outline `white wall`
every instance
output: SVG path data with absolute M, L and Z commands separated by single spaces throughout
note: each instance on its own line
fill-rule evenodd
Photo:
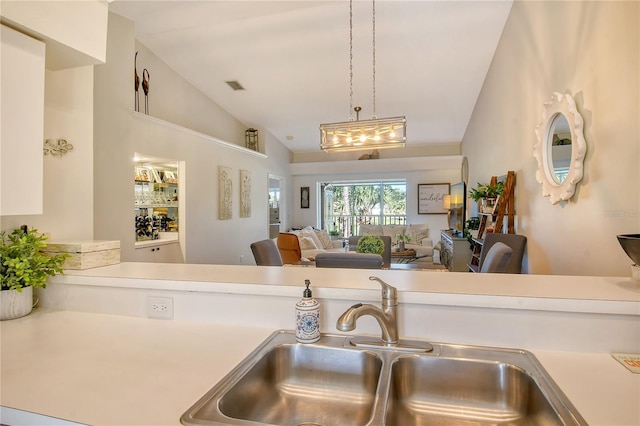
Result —
M 268 237 L 267 205 L 268 173 L 280 176 L 290 181 L 288 169 L 290 153 L 269 134 L 260 128 L 260 144 L 268 158 L 264 158 L 219 145 L 196 135 L 135 118 L 132 113 L 134 106 L 134 54 L 138 50 L 137 72 L 140 77 L 145 67 L 150 71 L 149 115 L 243 146 L 246 127 L 228 114 L 185 81 L 143 46 L 135 43 L 133 22 L 112 13 L 109 18 L 109 32 L 106 64 L 95 67 L 95 129 L 94 138 L 95 214 L 94 235 L 96 239 L 115 239 L 121 241 L 121 260 L 131 260 L 134 252 L 134 231 L 133 152 L 185 162 L 185 193 L 181 194 L 187 205 L 186 211 L 180 211 L 187 225 L 179 231 L 186 234 L 185 261 L 191 263 L 238 264 L 242 255 L 245 263 L 254 263 L 249 243 Z M 233 168 L 233 220 L 218 220 L 218 165 Z M 239 218 L 239 169 L 249 170 L 252 175 L 251 218 Z M 140 88 L 140 110 L 144 112 L 144 94 Z
M 640 232 L 640 159 L 639 102 L 640 4 L 636 2 L 543 2 L 515 1 L 463 141 L 463 153 L 470 161 L 470 182 L 487 181 L 493 175 L 503 175 L 509 170 L 517 171 L 516 196 L 517 232 L 528 237 L 526 268 L 529 273 L 544 274 L 629 276 L 631 262 L 618 245 L 616 234 Z M 554 91 L 572 93 L 585 120 L 585 136 L 588 147 L 585 163 L 585 174 L 572 200 L 553 206 L 541 194 L 541 187 L 535 180 L 536 161 L 531 154 L 536 140 L 534 129 L 541 120 L 543 105 Z

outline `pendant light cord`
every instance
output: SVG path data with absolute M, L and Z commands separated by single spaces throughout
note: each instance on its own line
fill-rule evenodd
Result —
M 353 0 L 350 0 L 349 5 L 349 72 L 350 70 L 349 85 L 350 89 L 349 96 L 350 100 L 349 109 L 349 113 L 350 121 L 353 121 L 353 113 L 354 109 L 353 106 Z M 377 119 L 376 110 L 376 13 L 375 0 L 373 0 L 372 3 L 372 85 L 373 89 L 372 93 L 373 111 L 372 119 Z
M 349 121 L 353 121 L 353 0 L 350 0 L 349 7 L 349 57 L 350 79 L 349 84 L 350 88 L 350 92 L 349 96 L 350 98 L 349 113 Z
M 377 119 L 376 112 L 376 15 L 375 0 L 372 0 L 372 35 L 373 33 L 372 39 L 373 41 L 372 46 L 373 58 L 372 62 L 373 66 L 373 75 L 372 79 L 373 83 L 373 112 L 372 119 Z

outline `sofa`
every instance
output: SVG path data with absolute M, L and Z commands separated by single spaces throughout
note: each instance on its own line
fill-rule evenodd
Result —
M 382 225 L 360 224 L 360 232 L 361 236 L 368 235 L 387 236 L 391 238 L 394 251 L 397 247 L 397 236 L 404 233 L 410 237 L 410 241 L 405 243 L 405 249 L 414 249 L 418 257 L 433 260 L 434 249 L 432 239 L 430 238 L 428 225 L 424 224 L 406 225 Z
M 328 252 L 345 252 L 346 250 L 342 240 L 332 240 L 326 230 L 317 230 L 310 226 L 298 230 L 294 229 L 288 231 L 298 236 L 302 256 L 303 260 L 314 260 L 317 254 Z

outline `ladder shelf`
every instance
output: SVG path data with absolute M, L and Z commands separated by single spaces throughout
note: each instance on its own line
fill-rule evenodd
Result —
M 481 219 L 477 237 L 473 239 L 474 245 L 472 254 L 471 263 L 467 265 L 470 272 L 479 272 L 480 256 L 486 234 L 490 232 L 515 234 L 515 171 L 508 171 L 506 176 L 504 190 L 502 195 L 498 197 L 494 208 L 491 213 L 480 213 Z M 490 184 L 495 185 L 498 181 L 498 177 L 494 175 L 491 179 Z M 507 220 L 505 229 L 505 215 Z

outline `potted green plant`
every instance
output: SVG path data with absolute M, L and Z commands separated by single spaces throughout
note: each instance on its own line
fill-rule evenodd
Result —
M 472 188 L 469 192 L 469 197 L 477 202 L 480 201 L 479 206 L 481 213 L 492 213 L 497 199 L 504 191 L 504 182 L 499 182 L 487 184 L 482 184 L 478 182 L 476 188 Z
M 359 253 L 370 253 L 382 255 L 384 251 L 384 241 L 378 236 L 371 235 L 367 235 L 360 238 L 357 245 L 356 250 Z
M 36 229 L 27 230 L 17 229 L 8 234 L 4 231 L 0 232 L 0 320 L 19 318 L 28 314 L 32 311 L 33 297 L 33 288 L 45 288 L 49 277 L 58 274 L 62 274 L 64 262 L 71 255 L 65 254 L 45 255 L 40 251 L 45 248 L 47 237 L 38 233 Z
M 410 242 L 412 239 L 410 235 L 404 232 L 396 235 L 396 239 L 398 243 L 398 251 L 401 252 L 405 251 L 405 244 Z

